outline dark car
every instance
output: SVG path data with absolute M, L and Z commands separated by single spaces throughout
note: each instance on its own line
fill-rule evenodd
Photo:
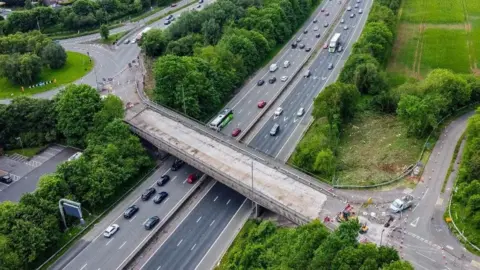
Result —
M 317 23 L 318 20 L 315 18 L 313 21 L 313 23 Z
M 320 38 L 321 34 L 319 33 L 318 32 L 315 36 L 316 38 Z
M 293 49 L 297 47 L 297 43 L 295 42 L 294 41 L 291 45 L 291 46 Z
M 154 203 L 158 204 L 162 202 L 167 196 L 168 198 L 168 193 L 164 191 L 163 191 L 159 193 L 154 196 L 153 201 Z
M 304 50 L 307 52 L 311 51 L 311 47 L 308 47 Z
M 133 216 L 137 211 L 138 213 L 139 207 L 135 205 L 133 205 L 129 207 L 124 211 L 123 217 L 124 215 L 124 218 L 128 219 L 132 217 L 133 217 Z
M 302 49 L 306 46 L 304 44 L 300 44 L 299 47 L 301 49 Z
M 157 185 L 160 186 L 162 186 L 166 184 L 170 179 L 171 178 L 167 175 L 162 175 L 160 179 L 157 181 Z
M 259 80 L 257 83 L 258 86 L 262 86 L 265 82 L 264 80 Z
M 145 201 L 149 200 L 150 197 L 156 192 L 155 188 L 151 187 L 153 188 L 148 188 L 142 195 L 141 197 L 143 201 Z
M 156 225 L 160 222 L 160 218 L 157 216 L 152 216 L 154 217 L 150 217 L 145 223 L 144 226 L 146 230 L 151 230 Z
M 169 25 L 171 23 L 170 20 L 165 20 L 164 23 L 164 25 Z
M 308 32 L 308 29 L 306 29 L 302 32 L 305 34 L 309 33 Z
M 176 3 L 172 3 L 171 6 L 172 7 L 176 7 L 178 5 Z
M 13 182 L 12 178 L 8 175 L 4 175 L 0 177 L 0 182 L 7 184 L 9 184 Z
M 170 15 L 166 18 L 168 20 L 172 20 L 174 16 L 172 14 Z
M 269 79 L 269 83 L 272 84 L 276 82 L 276 77 L 273 77 Z
M 321 12 L 324 12 L 325 10 L 325 8 L 323 8 L 322 7 Z
M 172 171 L 176 171 L 182 167 L 182 166 L 185 162 L 183 160 L 177 159 L 173 162 L 171 169 Z

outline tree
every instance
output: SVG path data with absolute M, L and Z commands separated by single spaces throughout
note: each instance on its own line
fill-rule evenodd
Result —
M 168 43 L 168 38 L 163 30 L 159 29 L 153 29 L 142 35 L 141 44 L 142 48 L 148 56 L 154 57 L 162 55 L 165 51 Z
M 100 28 L 100 34 L 102 38 L 102 39 L 107 40 L 108 40 L 109 36 L 109 29 L 107 25 L 103 24 L 102 24 Z
M 220 39 L 222 34 L 222 30 L 220 26 L 215 20 L 216 19 L 212 18 L 202 24 L 202 30 L 204 38 L 206 44 L 214 45 L 217 44 Z
M 436 69 L 431 71 L 422 83 L 420 87 L 421 87 L 425 93 L 437 93 L 443 96 L 447 102 L 443 108 L 444 113 L 450 112 L 466 104 L 470 100 L 471 90 L 465 79 L 460 76 L 456 75 L 452 72 L 448 70 L 442 69 Z
M 330 125 L 338 125 L 353 117 L 355 110 L 356 104 L 360 96 L 359 92 L 354 85 L 351 85 L 337 82 L 326 87 L 317 97 L 314 102 L 314 107 L 312 115 L 316 118 L 325 117 L 327 118 Z
M 24 8 L 28 10 L 28 9 L 32 9 L 33 8 L 32 1 L 30 0 L 25 0 L 25 3 Z
M 414 269 L 411 265 L 411 264 L 406 261 L 396 261 L 392 263 L 383 267 L 383 270 L 414 270 Z
M 371 22 L 366 25 L 358 42 L 355 43 L 353 53 L 359 53 L 361 54 L 366 53 L 370 54 L 381 63 L 384 63 L 389 55 L 390 49 L 393 44 L 393 35 L 391 31 L 383 21 L 379 21 L 375 22 Z
M 368 63 L 362 64 L 356 66 L 354 74 L 354 78 L 355 84 L 357 88 L 361 93 L 367 94 L 377 94 L 384 91 L 388 90 L 388 85 L 385 76 L 382 72 L 378 70 L 378 66 L 372 63 Z
M 339 76 L 339 80 L 340 82 L 353 84 L 355 81 L 355 72 L 357 68 L 358 65 L 374 64 L 375 66 L 379 66 L 378 62 L 374 57 L 369 54 L 352 54 L 348 59 L 345 64 Z
M 51 42 L 53 43 L 48 44 L 42 51 L 42 59 L 46 65 L 53 69 L 58 69 L 64 66 L 66 62 L 67 56 L 67 55 L 64 49 L 61 45 Z
M 1 74 L 9 79 L 13 83 L 26 86 L 31 84 L 35 82 L 38 78 L 41 71 L 41 58 L 34 54 L 28 53 L 22 55 L 18 54 L 14 54 L 7 57 L 2 58 L 0 61 L 1 70 Z
M 74 84 L 68 86 L 57 95 L 56 100 L 55 109 L 58 115 L 58 120 L 57 128 L 66 138 L 68 144 L 76 146 L 84 147 L 87 133 L 91 130 L 93 118 L 96 112 L 98 112 L 101 108 L 100 96 L 95 89 L 87 85 L 72 85 Z

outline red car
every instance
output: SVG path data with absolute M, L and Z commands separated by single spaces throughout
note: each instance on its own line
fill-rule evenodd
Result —
M 176 7 L 178 5 L 176 3 L 172 3 L 171 6 L 172 7 Z
M 187 179 L 187 182 L 190 184 L 192 184 L 197 180 L 198 176 L 194 173 L 193 173 L 189 175 Z
M 323 49 L 327 49 L 328 47 L 328 43 L 326 43 L 323 45 Z
M 236 137 L 241 133 L 241 129 L 237 128 L 235 128 L 232 132 L 232 137 Z
M 257 108 L 261 108 L 265 107 L 266 103 L 266 101 L 262 100 L 260 101 L 259 101 L 257 105 L 259 107 Z

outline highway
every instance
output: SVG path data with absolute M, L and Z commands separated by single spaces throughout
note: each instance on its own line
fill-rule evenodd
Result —
M 304 131 L 296 129 L 299 127 L 307 127 L 307 123 L 310 121 L 313 102 L 315 98 L 325 86 L 336 81 L 339 73 L 343 67 L 343 63 L 347 60 L 350 54 L 353 43 L 357 40 L 360 35 L 367 18 L 372 1 L 370 0 L 361 0 L 358 7 L 364 10 L 363 14 L 359 14 L 358 9 L 353 8 L 353 1 L 351 1 L 352 11 L 345 11 L 342 17 L 345 22 L 337 24 L 332 34 L 337 33 L 341 33 L 340 42 L 344 49 L 340 52 L 330 53 L 326 49 L 321 51 L 310 67 L 312 74 L 309 78 L 299 77 L 288 94 L 281 98 L 271 110 L 264 115 L 266 121 L 259 123 L 259 129 L 257 133 L 253 133 L 247 143 L 251 147 L 275 158 L 277 158 L 282 150 L 290 150 L 295 147 L 297 140 L 292 140 L 292 138 L 297 139 L 301 134 L 293 135 L 295 131 Z M 280 131 L 275 137 L 269 134 L 270 130 L 276 122 L 280 125 Z M 283 114 L 278 117 L 273 116 L 273 111 L 278 107 L 283 108 Z M 297 117 L 297 113 L 300 108 L 304 108 L 305 112 L 302 117 Z M 289 155 L 284 155 L 279 159 L 286 160 Z M 334 68 L 330 70 L 328 68 L 329 63 L 333 64 Z M 350 14 L 356 14 L 354 18 L 350 18 Z M 348 26 L 348 30 L 344 30 L 344 26 Z M 289 147 L 285 148 L 288 143 Z
M 141 269 L 147 270 L 170 269 L 174 270 L 185 269 L 195 269 L 210 248 L 239 209 L 246 200 L 242 195 L 220 183 L 216 182 L 214 186 L 206 194 L 179 225 L 164 243 L 160 245 L 152 255 L 142 266 Z
M 330 26 L 345 5 L 341 4 L 337 1 L 323 1 L 312 15 L 286 45 L 269 64 L 260 69 L 257 73 L 224 108 L 234 109 L 234 118 L 221 132 L 229 137 L 233 129 L 238 128 L 245 130 L 254 120 L 260 114 L 262 109 L 257 108 L 257 103 L 261 100 L 271 102 L 291 80 L 293 75 L 299 70 L 321 41 L 327 40 L 324 36 L 331 27 Z M 297 38 L 301 39 L 299 43 L 311 48 L 311 52 L 306 52 L 305 49 L 291 49 L 291 45 Z M 272 63 L 277 63 L 278 69 L 274 72 L 270 72 L 269 68 Z M 276 82 L 271 84 L 267 81 L 274 76 L 276 77 Z M 257 82 L 262 79 L 266 83 L 261 86 L 257 86 Z M 284 61 L 289 61 L 291 66 L 284 68 Z M 285 82 L 280 81 L 282 76 L 289 76 Z M 329 27 L 324 27 L 324 22 L 328 22 Z M 302 33 L 305 29 L 309 30 L 307 34 Z M 315 18 L 319 21 L 316 23 L 312 23 Z M 321 34 L 320 38 L 316 38 L 317 33 Z M 317 31 L 313 31 L 315 27 L 319 27 Z M 321 12 L 322 7 L 325 11 Z M 330 15 L 326 16 L 327 12 Z
M 153 196 L 147 201 L 141 201 L 140 196 L 144 189 L 140 190 L 136 190 L 137 195 L 128 202 L 128 206 L 135 204 L 141 209 L 130 219 L 124 219 L 123 214 L 123 208 L 116 211 L 118 215 L 110 224 L 118 224 L 120 227 L 119 231 L 109 239 L 103 237 L 103 230 L 81 252 L 62 269 L 88 270 L 91 269 L 115 269 L 132 253 L 136 250 L 138 246 L 148 239 L 153 232 L 145 230 L 143 223 L 150 217 L 156 215 L 162 218 L 168 214 L 173 208 L 187 193 L 194 186 L 186 183 L 187 175 L 197 170 L 185 164 L 179 171 L 171 171 L 170 167 L 173 161 L 173 157 L 170 157 L 164 164 L 149 177 L 146 181 L 150 187 L 155 187 L 157 192 L 166 191 L 170 194 L 164 201 L 159 204 L 154 204 L 152 200 Z M 169 182 L 162 187 L 157 187 L 156 182 L 164 174 L 168 174 L 171 178 Z

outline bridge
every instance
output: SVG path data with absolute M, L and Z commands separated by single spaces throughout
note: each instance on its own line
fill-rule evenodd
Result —
M 139 104 L 127 110 L 125 121 L 131 126 L 131 130 L 160 149 L 178 157 L 194 167 L 235 190 L 256 203 L 281 215 L 299 224 L 303 224 L 319 217 L 328 195 L 334 195 L 319 184 L 315 184 L 315 180 L 306 180 L 307 176 L 288 168 L 282 164 L 278 164 L 268 159 L 240 144 L 234 140 L 230 141 L 221 135 L 193 121 L 174 112 L 143 99 L 143 104 Z

